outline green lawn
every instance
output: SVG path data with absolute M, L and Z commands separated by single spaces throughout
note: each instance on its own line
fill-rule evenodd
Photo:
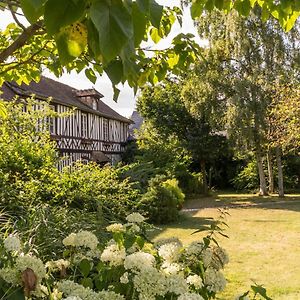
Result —
M 193 199 L 187 202 L 186 207 L 193 210 L 184 213 L 178 223 L 162 227 L 162 231 L 156 235 L 156 238 L 178 236 L 185 243 L 201 238 L 201 234 L 190 235 L 202 224 L 210 223 L 209 217 L 217 218 L 219 214 L 218 207 L 229 206 L 229 215 L 227 221 L 229 228 L 226 232 L 230 239 L 220 238 L 220 244 L 227 250 L 231 260 L 224 271 L 229 283 L 226 290 L 219 299 L 234 299 L 236 295 L 248 289 L 251 284 L 252 280 L 267 287 L 268 292 L 273 299 L 292 300 L 300 300 L 300 195 L 287 196 L 284 200 L 274 196 L 266 197 L 260 197 L 253 195 L 220 194 L 209 198 Z

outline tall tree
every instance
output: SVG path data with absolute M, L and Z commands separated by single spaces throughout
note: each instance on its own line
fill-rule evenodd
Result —
M 142 95 L 139 99 L 137 107 L 142 116 L 156 128 L 160 134 L 170 136 L 175 135 L 183 146 L 191 153 L 194 160 L 199 162 L 201 171 L 203 175 L 204 189 L 204 193 L 208 192 L 207 176 L 206 171 L 206 164 L 212 160 L 217 156 L 223 144 L 224 137 L 219 135 L 213 125 L 212 119 L 213 101 L 205 101 L 205 98 L 201 99 L 197 98 L 195 94 L 189 88 L 192 83 L 190 80 L 170 82 L 151 88 L 144 89 Z
M 211 53 L 224 65 L 225 75 L 222 80 L 227 82 L 227 88 L 224 92 L 227 98 L 227 131 L 234 140 L 239 148 L 244 147 L 248 150 L 254 150 L 256 155 L 260 181 L 260 194 L 267 195 L 266 181 L 264 172 L 263 161 L 267 131 L 267 108 L 271 101 L 270 85 L 283 76 L 288 77 L 298 71 L 294 64 L 296 55 L 299 50 L 299 45 L 295 42 L 299 36 L 299 24 L 295 24 L 295 29 L 286 35 L 278 24 L 271 20 L 265 22 L 261 19 L 263 12 L 257 5 L 247 18 L 242 17 L 234 12 L 227 14 L 215 11 L 199 19 L 198 29 L 201 37 L 208 39 Z

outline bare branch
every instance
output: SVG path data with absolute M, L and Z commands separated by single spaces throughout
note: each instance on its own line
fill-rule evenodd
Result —
M 13 18 L 17 25 L 23 29 L 25 32 L 26 28 L 25 27 L 18 19 L 15 12 L 14 11 L 11 5 L 9 3 L 8 7 L 9 5 L 9 9 Z

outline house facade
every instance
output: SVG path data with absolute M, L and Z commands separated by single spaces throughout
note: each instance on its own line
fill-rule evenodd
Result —
M 50 98 L 50 104 L 55 112 L 62 115 L 49 121 L 49 128 L 51 139 L 56 142 L 58 151 L 64 158 L 62 164 L 69 165 L 77 160 L 88 161 L 94 161 L 100 163 L 110 162 L 113 164 L 120 160 L 128 137 L 128 129 L 132 121 L 120 115 L 101 100 L 103 95 L 94 89 L 79 90 L 45 77 L 42 77 L 39 83 L 32 82 L 29 86 L 24 84 L 20 86 L 13 82 L 3 84 L 1 98 L 7 100 L 11 100 L 17 95 L 22 98 L 30 97 L 34 94 L 36 99 L 41 100 L 46 100 Z

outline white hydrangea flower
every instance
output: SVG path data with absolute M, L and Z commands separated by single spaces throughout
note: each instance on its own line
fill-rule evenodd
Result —
M 9 235 L 4 241 L 4 246 L 7 251 L 11 252 L 16 251 L 20 251 L 21 247 L 21 243 L 18 237 L 13 235 Z
M 204 298 L 200 295 L 192 293 L 187 293 L 180 295 L 178 298 L 178 300 L 204 300 Z
M 185 254 L 188 256 L 193 256 L 201 254 L 204 248 L 204 245 L 202 241 L 201 242 L 197 241 L 195 241 L 191 243 L 185 250 Z
M 173 274 L 171 275 L 166 277 L 168 292 L 173 293 L 177 295 L 180 295 L 185 293 L 188 292 L 188 286 L 183 274 Z
M 109 232 L 123 232 L 125 231 L 125 227 L 121 224 L 119 223 L 114 223 L 116 224 L 112 224 L 106 227 L 106 230 Z
M 129 255 L 125 257 L 124 265 L 125 269 L 136 270 L 140 270 L 153 267 L 153 266 L 155 262 L 155 257 L 149 253 L 143 252 L 140 251 Z
M 19 282 L 18 271 L 16 269 L 10 268 L 2 268 L 4 269 L 0 269 L 0 278 L 1 278 L 8 283 L 12 284 L 13 285 L 17 285 Z
M 167 244 L 161 245 L 158 249 L 158 253 L 164 260 L 165 261 L 170 263 L 175 262 L 177 261 L 180 255 L 180 252 L 181 248 L 175 243 L 169 243 Z
M 140 227 L 136 224 L 131 224 L 130 230 L 132 233 L 136 233 L 140 232 Z
M 75 241 L 77 246 L 80 246 L 89 248 L 92 250 L 96 249 L 98 244 L 98 240 L 96 236 L 92 233 L 88 231 L 81 231 L 76 234 L 76 236 Z
M 217 246 L 213 248 L 212 255 L 213 253 L 212 257 L 211 266 L 216 269 L 218 270 L 224 268 L 225 265 L 229 262 L 229 258 L 227 252 L 222 248 Z
M 137 213 L 132 213 L 126 217 L 126 220 L 130 223 L 141 223 L 145 221 L 145 219 L 141 214 Z
M 129 282 L 128 273 L 129 272 L 125 272 L 120 278 L 120 282 L 123 284 L 127 284 Z
M 227 282 L 226 281 L 226 280 L 221 272 L 216 270 L 212 268 L 209 268 L 205 271 L 204 276 L 204 283 L 209 287 L 207 287 L 209 291 L 216 292 L 220 292 L 220 291 L 224 290 L 225 287 Z
M 125 258 L 126 257 L 126 253 L 124 248 L 118 248 L 120 247 L 116 244 L 110 244 L 112 245 L 107 246 L 103 251 L 100 258 L 102 262 L 109 262 L 109 263 L 111 266 L 115 266 L 122 265 Z
M 50 272 L 58 271 L 62 271 L 60 270 L 66 269 L 70 266 L 70 262 L 68 260 L 60 259 L 59 260 L 53 261 L 48 261 L 45 265 L 46 269 L 47 267 Z
M 27 255 L 23 256 L 21 256 L 17 257 L 15 266 L 16 270 L 17 270 L 22 273 L 23 272 L 28 268 L 32 270 L 37 277 L 37 284 L 39 284 L 42 279 L 45 278 L 46 274 L 46 272 L 45 267 L 43 263 L 40 259 L 33 256 Z
M 70 296 L 81 298 L 79 299 L 86 300 L 99 300 L 97 299 L 106 300 L 124 300 L 123 296 L 112 291 L 102 291 L 97 293 L 92 290 L 88 288 L 86 288 L 81 285 L 69 280 L 63 280 L 65 281 L 61 281 L 56 285 L 58 286 L 58 290 L 62 292 L 65 296 L 72 297 Z
M 64 246 L 82 247 L 91 248 L 89 249 L 94 250 L 96 249 L 98 244 L 98 240 L 97 238 L 92 232 L 86 231 L 82 230 L 84 231 L 80 231 L 77 233 L 72 233 L 66 237 L 63 241 Z
M 150 267 L 149 268 L 145 268 L 135 275 L 133 279 L 134 287 L 139 294 L 139 299 L 147 300 L 152 299 L 156 299 L 156 296 L 163 296 L 166 294 L 167 290 L 167 284 L 165 276 L 159 272 L 156 268 Z
M 175 244 L 179 247 L 182 247 L 183 245 L 181 241 L 176 237 L 171 237 L 169 238 L 164 238 L 156 240 L 154 244 L 155 247 L 158 248 L 163 245 L 173 243 L 171 244 Z
M 77 296 L 69 296 L 69 297 L 62 299 L 65 300 L 81 300 L 83 299 Z
M 188 276 L 186 280 L 189 285 L 193 285 L 194 287 L 198 289 L 203 287 L 203 283 L 202 278 L 198 275 L 191 275 L 189 276 Z
M 179 273 L 182 269 L 182 266 L 177 263 L 172 263 L 164 262 L 161 267 L 161 271 L 166 274 L 168 275 L 175 274 Z
M 209 248 L 207 248 L 203 250 L 201 254 L 201 258 L 206 269 L 210 264 L 211 264 L 213 256 L 213 253 L 211 249 Z
M 74 233 L 69 234 L 66 238 L 63 239 L 63 245 L 66 246 L 71 246 L 75 247 L 76 245 L 75 241 L 76 237 L 76 234 Z

